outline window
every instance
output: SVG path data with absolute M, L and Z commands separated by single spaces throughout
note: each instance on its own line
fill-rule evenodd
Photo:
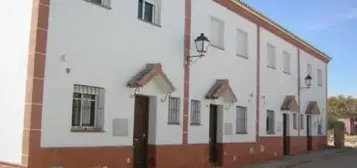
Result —
M 139 0 L 138 3 L 138 18 L 147 22 L 148 22 L 159 25 L 160 19 L 160 1 L 158 0 Z
M 312 65 L 311 64 L 307 64 L 307 75 L 310 75 L 312 78 Z
M 104 89 L 102 88 L 89 86 L 79 85 L 74 85 L 74 88 L 72 104 L 72 130 L 103 130 L 104 108 Z
M 322 85 L 323 82 L 322 71 L 323 70 L 319 69 L 317 71 L 317 80 L 318 86 L 322 86 L 323 84 Z
M 274 111 L 270 110 L 267 110 L 266 125 L 266 130 L 267 134 L 275 134 L 275 116 Z
M 318 135 L 322 135 L 322 119 L 320 118 L 319 117 L 317 127 L 317 131 Z
M 95 4 L 108 8 L 110 8 L 111 4 L 111 0 L 86 0 L 84 1 L 90 2 L 94 4 Z
M 246 58 L 248 58 L 248 35 L 245 31 L 238 29 L 237 30 L 236 40 L 237 49 L 237 53 L 235 53 L 239 56 Z
M 270 44 L 267 44 L 267 49 L 268 67 L 275 69 L 276 69 L 276 64 L 275 59 L 276 55 L 275 57 L 276 51 L 276 47 Z
M 191 125 L 200 125 L 201 123 L 201 102 L 196 100 L 191 100 Z
M 237 106 L 237 107 L 236 111 L 237 110 L 236 127 L 236 134 L 247 134 L 247 108 L 245 107 Z
M 293 113 L 293 129 L 297 129 L 298 124 L 297 123 L 297 114 L 295 113 Z
M 291 57 L 289 53 L 285 52 L 283 52 L 283 72 L 286 72 L 284 73 L 290 74 L 291 72 Z
M 180 123 L 180 100 L 179 98 L 171 97 L 169 99 L 169 106 L 168 111 L 169 109 L 168 120 L 168 124 L 171 125 L 179 125 Z
M 210 36 L 210 44 L 214 46 L 219 48 L 224 49 L 224 23 L 221 21 L 213 17 L 211 17 L 211 21 Z
M 303 129 L 304 129 L 304 115 L 302 114 L 300 114 L 300 128 Z

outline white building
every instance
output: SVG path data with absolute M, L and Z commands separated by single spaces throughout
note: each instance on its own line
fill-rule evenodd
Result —
M 174 1 L 156 0 L 113 1 L 107 0 L 38 0 L 25 4 L 17 0 L 13 0 L 0 7 L 1 15 L 8 16 L 0 20 L 7 25 L 1 27 L 0 52 L 1 63 L 0 70 L 1 81 L 0 112 L 1 134 L 5 136 L 0 142 L 0 166 L 38 168 L 56 167 L 85 168 L 93 166 L 122 167 L 209 167 L 213 164 L 225 167 L 248 164 L 255 162 L 326 147 L 327 99 L 327 65 L 330 60 L 328 56 L 305 42 L 242 2 L 227 0 L 178 0 Z M 190 57 L 202 54 L 197 52 L 194 39 L 202 33 L 210 40 L 210 46 L 203 57 Z M 312 77 L 311 86 L 306 84 L 306 76 Z

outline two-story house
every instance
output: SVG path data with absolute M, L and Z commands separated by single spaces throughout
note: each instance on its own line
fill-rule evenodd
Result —
M 1 21 L 5 26 L 0 27 L 0 66 L 0 125 L 0 167 L 53 168 L 88 168 L 92 167 L 125 168 L 212 167 L 216 166 L 227 167 L 280 158 L 281 156 L 299 153 L 326 147 L 327 103 L 327 65 L 331 58 L 243 2 L 231 0 L 115 0 L 33 0 L 25 3 L 20 0 L 11 0 L 0 6 Z M 199 48 L 199 43 L 209 47 Z

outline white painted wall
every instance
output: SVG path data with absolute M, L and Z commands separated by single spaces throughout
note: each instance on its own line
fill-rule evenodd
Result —
M 229 79 L 230 85 L 238 100 L 236 104 L 228 110 L 223 110 L 223 123 L 220 123 L 221 131 L 224 131 L 224 123 L 233 123 L 233 135 L 223 135 L 221 142 L 251 142 L 255 141 L 256 125 L 256 83 L 257 47 L 256 38 L 257 26 L 249 21 L 223 7 L 211 0 L 194 0 L 192 3 L 192 18 L 191 38 L 194 39 L 201 33 L 205 33 L 210 39 L 210 20 L 211 16 L 221 20 L 225 23 L 225 46 L 224 50 L 212 47 L 209 48 L 206 57 L 191 66 L 190 83 L 190 95 L 191 99 L 200 100 L 202 105 L 201 110 L 201 116 L 202 126 L 193 126 L 189 125 L 188 138 L 189 143 L 193 144 L 208 143 L 209 139 L 209 107 L 210 101 L 203 98 L 207 92 L 213 85 L 217 79 Z M 236 114 L 236 105 L 247 107 L 248 123 L 248 134 L 244 135 L 239 135 L 235 134 Z M 248 33 L 248 51 L 249 59 L 236 56 L 236 32 L 237 28 L 244 30 Z M 192 49 L 191 52 L 193 56 L 197 53 L 194 44 L 191 44 Z M 217 104 L 221 104 L 224 102 L 216 101 Z M 253 93 L 253 97 L 249 96 Z
M 319 115 L 313 115 L 312 120 L 313 121 L 312 128 L 312 134 L 313 136 L 317 136 L 317 126 L 316 122 L 320 117 L 322 120 L 323 126 L 322 128 L 323 132 L 322 136 L 327 134 L 327 123 L 326 100 L 327 96 L 326 89 L 326 85 L 325 80 L 327 75 L 326 70 L 326 64 L 307 53 L 303 51 L 301 51 L 300 59 L 301 57 L 300 66 L 301 82 L 301 86 L 304 86 L 304 79 L 303 79 L 307 74 L 307 65 L 309 62 L 312 66 L 312 84 L 310 89 L 302 92 L 301 95 L 301 101 L 300 112 L 304 114 L 309 101 L 317 101 L 320 109 L 321 114 Z M 317 69 L 321 69 L 322 70 L 323 78 L 323 83 L 322 87 L 318 86 L 317 83 Z M 306 135 L 306 129 L 302 134 Z
M 4 161 L 14 163 L 21 163 L 23 127 L 24 119 L 24 108 L 27 71 L 28 52 L 30 29 L 31 12 L 32 6 L 32 1 L 14 0 L 9 1 L 3 1 L 0 6 L 0 76 L 1 80 L 0 85 L 0 135 L 2 136 L 0 142 L 0 161 Z
M 177 89 L 171 96 L 183 98 L 183 95 L 184 22 L 184 0 L 162 1 L 162 8 L 161 27 L 149 24 L 137 19 L 137 1 L 117 0 L 112 2 L 112 9 L 110 10 L 80 0 L 76 1 L 70 0 L 51 1 L 47 55 L 46 63 L 41 145 L 43 147 L 99 146 L 119 146 L 132 145 L 133 127 L 134 99 L 128 97 L 134 90 L 126 87 L 127 81 L 148 63 L 162 63 L 164 71 Z M 102 87 L 106 89 L 104 133 L 70 133 L 71 123 L 72 93 L 74 84 L 82 84 Z M 158 88 L 155 83 L 151 83 L 140 91 L 141 94 L 156 96 L 156 100 L 152 99 L 151 106 L 157 104 L 156 114 L 149 116 L 157 120 L 156 129 L 149 132 L 158 136 L 154 138 L 149 138 L 151 144 L 182 144 L 182 120 L 180 125 L 167 125 L 168 113 L 168 102 L 163 103 L 159 100 L 165 96 Z M 112 120 L 116 118 L 129 118 L 129 137 L 112 137 Z M 66 55 L 67 62 L 59 61 L 61 55 Z M 71 68 L 71 73 L 66 75 L 65 68 Z
M 260 97 L 260 121 L 259 136 L 282 136 L 283 132 L 283 113 L 289 113 L 289 132 L 288 130 L 290 136 L 298 136 L 297 130 L 293 129 L 293 116 L 291 112 L 281 111 L 281 107 L 286 96 L 289 95 L 295 95 L 296 99 L 298 95 L 298 74 L 297 59 L 298 61 L 297 52 L 298 52 L 297 48 L 279 37 L 268 31 L 261 27 L 260 34 L 261 32 L 260 43 Z M 275 134 L 266 134 L 266 118 L 267 110 L 271 110 L 275 111 Z M 273 69 L 267 66 L 268 64 L 267 47 L 267 43 L 268 43 L 276 47 L 276 69 Z M 283 72 L 283 51 L 288 52 L 291 56 L 291 73 L 287 74 Z

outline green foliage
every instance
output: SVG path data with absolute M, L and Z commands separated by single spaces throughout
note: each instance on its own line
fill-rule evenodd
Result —
M 330 97 L 328 100 L 328 127 L 331 128 L 332 128 L 333 123 L 339 118 L 348 118 L 357 119 L 357 98 L 353 98 L 352 96 L 348 96 L 340 95 L 336 97 Z

